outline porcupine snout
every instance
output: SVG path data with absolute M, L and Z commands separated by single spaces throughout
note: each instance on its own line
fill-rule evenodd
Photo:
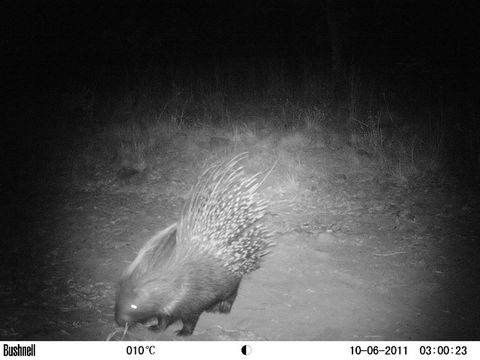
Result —
M 120 284 L 118 291 L 117 289 L 117 294 L 115 304 L 115 320 L 118 325 L 124 327 L 125 324 L 135 322 L 137 317 L 131 313 L 138 309 L 135 303 L 133 294 L 128 294 L 128 292 L 123 288 L 123 284 Z
M 141 298 L 141 294 L 136 293 L 129 284 L 121 283 L 117 294 L 115 306 L 115 320 L 117 324 L 123 327 L 125 324 L 144 323 L 153 318 L 156 317 L 156 308 L 144 299 Z M 128 279 L 124 282 L 128 283 Z
M 134 320 L 133 319 L 124 308 L 125 308 L 124 300 L 121 296 L 117 295 L 115 305 L 115 320 L 118 325 L 122 327 L 123 327 L 128 323 L 132 322 Z

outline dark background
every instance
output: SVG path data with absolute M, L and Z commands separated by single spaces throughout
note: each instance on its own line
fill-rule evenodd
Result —
M 2 1 L 2 32 L 3 70 L 7 86 L 4 93 L 10 101 L 21 94 L 38 95 L 49 90 L 69 89 L 87 84 L 116 89 L 121 85 L 133 86 L 139 72 L 154 71 L 169 82 L 162 85 L 166 90 L 177 77 L 171 68 L 182 68 L 183 72 L 208 71 L 228 63 L 234 64 L 234 69 L 253 65 L 257 69 L 281 61 L 293 84 L 297 84 L 305 63 L 315 66 L 312 75 L 320 71 L 328 74 L 331 70 L 331 38 L 326 11 L 328 3 L 334 16 L 338 35 L 341 43 L 341 64 L 346 72 L 351 65 L 362 69 L 364 75 L 401 94 L 402 89 L 408 93 L 431 84 L 431 92 L 440 88 L 457 92 L 461 96 L 475 87 L 478 68 L 479 47 L 478 42 L 479 24 L 474 2 L 438 1 L 299 1 L 289 0 L 267 1 L 104 1 L 98 2 L 76 1 Z M 401 83 L 398 78 L 408 78 L 411 82 Z
M 174 157 L 182 151 L 167 151 L 206 124 L 229 130 L 233 122 L 240 126 L 252 103 L 258 120 L 277 113 L 267 132 L 279 131 L 279 138 L 302 124 L 307 114 L 320 114 L 310 136 L 324 136 L 326 144 L 335 133 L 359 134 L 371 119 L 380 121 L 366 130 L 394 129 L 390 149 L 380 147 L 379 157 L 372 156 L 367 160 L 380 163 L 391 151 L 410 146 L 427 157 L 432 141 L 439 140 L 436 149 L 443 159 L 438 173 L 429 174 L 429 161 L 414 163 L 418 171 L 404 182 L 425 186 L 419 193 L 428 193 L 431 180 L 443 192 L 443 179 L 457 178 L 448 193 L 456 199 L 453 206 L 446 200 L 431 211 L 447 218 L 455 207 L 464 225 L 450 225 L 440 217 L 440 222 L 456 235 L 466 228 L 471 242 L 459 247 L 445 227 L 432 237 L 453 239 L 444 256 L 453 261 L 452 269 L 467 263 L 459 276 L 450 281 L 467 290 L 443 290 L 455 300 L 462 291 L 466 306 L 450 302 L 468 315 L 479 295 L 475 284 L 478 268 L 475 257 L 478 242 L 472 213 L 477 215 L 475 205 L 464 206 L 464 199 L 474 199 L 472 184 L 478 187 L 480 168 L 479 75 L 480 25 L 476 1 L 338 0 L 156 1 L 0 1 L 0 76 L 1 136 L 4 174 L 0 180 L 6 229 L 1 241 L 5 277 L 13 288 L 6 297 L 26 317 L 11 320 L 14 325 L 31 323 L 30 314 L 43 315 L 43 307 L 24 306 L 25 297 L 55 312 L 49 291 L 40 299 L 38 287 L 53 289 L 51 278 L 59 282 L 58 307 L 66 303 L 61 286 L 92 283 L 91 271 L 104 271 L 100 265 L 115 255 L 112 263 L 119 266 L 133 253 L 128 240 L 145 229 L 144 202 L 137 199 L 134 209 L 126 215 L 115 209 L 132 207 L 130 198 L 123 203 L 108 199 L 104 207 L 98 205 L 110 188 L 91 191 L 87 185 L 102 178 L 120 182 L 118 174 L 139 174 L 148 166 L 157 166 L 159 177 L 152 179 L 165 187 L 193 183 L 182 170 L 192 170 L 199 159 L 181 162 Z M 148 156 L 133 145 L 147 143 L 154 137 L 155 121 L 175 123 L 180 113 L 188 134 L 164 131 L 166 139 L 160 137 Z M 390 210 L 390 200 L 384 198 L 387 219 L 415 225 L 409 212 Z M 141 165 L 123 172 L 122 150 L 124 145 L 142 160 Z M 122 215 L 121 233 L 108 232 L 107 241 L 97 241 L 98 226 L 114 223 Z M 158 217 L 175 214 L 153 204 L 151 230 L 157 228 Z M 337 149 L 347 148 L 360 158 L 366 149 L 344 142 Z M 218 103 L 232 115 L 223 117 L 206 105 Z M 111 312 L 113 294 L 104 293 L 100 303 Z M 343 172 L 328 192 L 339 188 L 347 177 Z M 410 210 L 409 195 L 394 199 Z M 92 208 L 110 215 L 91 219 Z M 425 252 L 436 261 L 442 259 L 425 246 Z M 179 188 L 168 192 L 178 204 Z M 51 258 L 62 266 L 54 275 Z M 203 148 L 194 148 L 184 147 L 196 156 Z M 98 305 L 96 297 L 87 292 L 87 298 Z M 130 128 L 138 130 L 137 137 L 127 134 Z M 87 269 L 80 281 L 77 269 Z M 479 333 L 473 324 L 467 335 Z M 322 187 L 315 182 L 307 191 Z M 135 228 L 129 221 L 141 219 Z M 428 213 L 430 204 L 418 211 Z M 78 296 L 72 296 L 77 310 Z M 292 169 L 297 169 L 295 160 L 291 160 Z M 71 263 L 73 271 L 63 269 Z M 309 178 L 317 181 L 317 172 Z M 99 284 L 99 293 L 107 287 Z
M 296 1 L 292 0 L 256 1 L 3 1 L 1 15 L 2 80 L 1 95 L 3 118 L 2 142 L 5 148 L 11 183 L 28 182 L 23 171 L 36 173 L 36 167 L 49 167 L 53 143 L 70 147 L 80 128 L 97 128 L 124 120 L 112 115 L 111 99 L 129 95 L 133 111 L 146 96 L 152 99 L 146 107 L 159 113 L 168 104 L 183 98 L 200 103 L 205 94 L 218 94 L 238 106 L 253 99 L 268 104 L 297 104 L 303 107 L 326 106 L 332 114 L 331 121 L 342 126 L 353 116 L 345 109 L 355 101 L 355 116 L 362 120 L 379 109 L 386 113 L 400 112 L 402 119 L 389 119 L 397 129 L 403 124 L 440 129 L 446 167 L 463 178 L 476 180 L 480 165 L 479 84 L 478 80 L 480 48 L 478 38 L 480 29 L 475 2 L 463 1 Z M 86 117 L 65 108 L 65 94 L 81 92 L 96 98 Z

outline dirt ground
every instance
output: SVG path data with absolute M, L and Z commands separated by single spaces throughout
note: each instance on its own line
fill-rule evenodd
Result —
M 276 245 L 259 270 L 244 278 L 230 315 L 203 313 L 192 336 L 186 339 L 176 337 L 174 333 L 181 326 L 178 322 L 160 334 L 138 327 L 126 336 L 128 340 L 480 340 L 480 266 L 478 260 L 480 245 L 480 212 L 478 191 L 452 177 L 435 175 L 415 182 L 403 183 L 370 170 L 369 160 L 357 156 L 347 149 L 331 151 L 321 149 L 302 154 L 303 174 L 290 183 L 282 178 L 281 161 L 260 191 L 272 204 L 265 221 L 273 232 Z M 146 239 L 156 231 L 176 221 L 184 200 L 172 188 L 181 178 L 175 171 L 155 169 L 162 175 L 138 184 L 123 184 L 110 191 L 54 191 L 28 197 L 9 210 L 18 221 L 7 224 L 7 238 L 14 246 L 3 251 L 4 261 L 0 277 L 2 283 L 0 304 L 2 308 L 0 338 L 4 340 L 106 340 L 111 334 L 113 340 L 122 339 L 113 318 L 115 282 Z M 193 184 L 184 180 L 182 189 Z

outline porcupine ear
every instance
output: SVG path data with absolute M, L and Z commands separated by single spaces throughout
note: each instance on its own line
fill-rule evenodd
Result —
M 155 259 L 155 262 L 164 261 L 171 257 L 175 249 L 176 244 L 177 224 L 175 223 L 155 234 L 150 240 L 149 239 L 140 250 L 136 258 L 125 271 L 124 276 L 130 276 L 134 271 L 138 274 L 147 272 L 149 267 L 153 266 L 152 261 L 147 261 L 147 259 Z

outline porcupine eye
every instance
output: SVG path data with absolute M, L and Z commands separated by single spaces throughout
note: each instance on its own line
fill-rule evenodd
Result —
M 129 307 L 134 310 L 137 310 L 138 309 L 137 305 L 133 304 L 132 305 L 131 303 Z

